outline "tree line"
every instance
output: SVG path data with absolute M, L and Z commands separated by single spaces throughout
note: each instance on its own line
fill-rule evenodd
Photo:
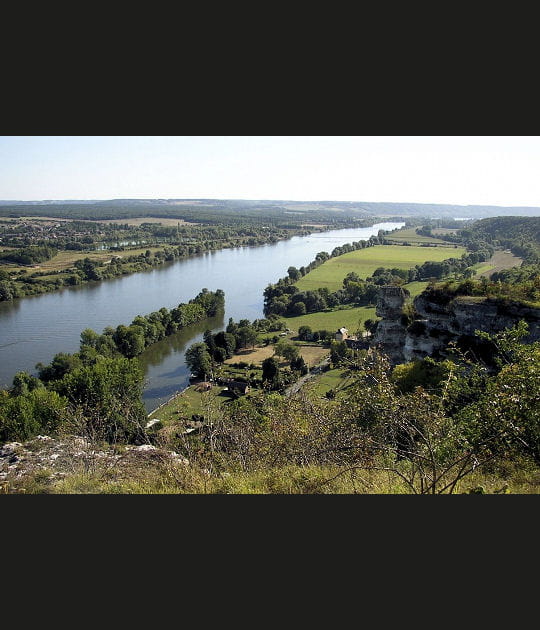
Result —
M 378 267 L 371 276 L 362 279 L 354 272 L 349 272 L 344 279 L 342 289 L 332 292 L 326 287 L 305 291 L 301 291 L 292 283 L 333 256 L 346 252 L 337 253 L 333 252 L 331 256 L 323 252 L 317 254 L 318 258 L 302 271 L 291 266 L 288 270 L 288 277 L 280 279 L 277 283 L 268 285 L 264 291 L 264 313 L 268 316 L 272 314 L 287 317 L 292 317 L 321 311 L 341 305 L 350 304 L 357 306 L 373 306 L 376 302 L 380 285 L 400 285 L 415 281 L 436 281 L 453 274 L 462 274 L 465 278 L 473 274 L 471 267 L 479 262 L 483 262 L 491 258 L 494 250 L 487 244 L 484 249 L 463 254 L 460 258 L 451 257 L 442 261 L 428 261 L 408 269 Z M 349 248 L 336 248 L 341 250 Z
M 57 353 L 49 365 L 37 363 L 38 377 L 22 372 L 16 373 L 10 390 L 0 390 L 0 442 L 28 439 L 41 433 L 52 434 L 64 429 L 96 439 L 140 443 L 147 441 L 145 430 L 146 412 L 142 399 L 143 375 L 139 362 L 134 358 L 151 344 L 191 324 L 216 315 L 224 307 L 224 291 L 212 292 L 205 288 L 194 298 L 170 310 L 163 308 L 146 316 L 137 316 L 129 326 L 106 327 L 101 335 L 90 329 L 82 330 L 79 351 L 75 353 Z

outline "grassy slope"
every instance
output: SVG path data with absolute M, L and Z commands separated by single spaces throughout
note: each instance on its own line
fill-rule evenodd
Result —
M 326 286 L 331 291 L 335 291 L 341 288 L 344 277 L 350 272 L 355 272 L 363 279 L 371 275 L 379 267 L 408 269 L 428 261 L 440 261 L 452 257 L 460 257 L 465 252 L 465 248 L 432 247 L 389 245 L 379 245 L 348 253 L 331 259 L 312 271 L 295 283 L 300 291 L 310 290 Z

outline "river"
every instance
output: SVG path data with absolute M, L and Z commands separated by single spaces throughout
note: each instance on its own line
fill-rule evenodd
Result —
M 403 226 L 402 222 L 384 222 L 365 228 L 344 229 L 318 233 L 260 246 L 235 248 L 206 253 L 187 259 L 172 262 L 150 270 L 101 282 L 66 288 L 56 292 L 0 303 L 0 388 L 10 387 L 14 376 L 19 370 L 35 374 L 36 362 L 48 364 L 57 352 L 78 352 L 80 334 L 86 327 L 101 333 L 106 326 L 128 325 L 137 314 L 145 315 L 162 307 L 170 309 L 196 296 L 203 287 L 213 290 L 222 289 L 225 293 L 225 311 L 223 317 L 205 321 L 182 331 L 148 348 L 139 358 L 145 372 L 145 389 L 142 397 L 149 412 L 188 384 L 189 371 L 184 361 L 184 352 L 191 344 L 201 340 L 206 328 L 216 331 L 223 329 L 229 318 L 251 320 L 263 317 L 263 292 L 266 286 L 287 275 L 288 266 L 300 267 L 310 263 L 320 251 L 330 252 L 337 246 L 369 238 L 381 229 L 388 230 Z

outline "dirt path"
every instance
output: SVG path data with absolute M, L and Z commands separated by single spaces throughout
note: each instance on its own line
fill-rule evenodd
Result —
M 330 359 L 331 358 L 327 357 L 320 363 L 312 368 L 309 373 L 303 376 L 297 381 L 284 391 L 284 395 L 289 396 L 297 392 L 307 380 L 318 374 L 322 371 L 322 368 L 330 363 Z

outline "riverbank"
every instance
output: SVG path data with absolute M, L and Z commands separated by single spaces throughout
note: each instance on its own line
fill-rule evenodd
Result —
M 404 223 L 377 223 L 369 227 L 334 230 L 313 233 L 255 247 L 236 247 L 195 255 L 137 273 L 114 278 L 105 282 L 93 282 L 23 299 L 0 303 L 0 387 L 9 387 L 15 374 L 20 371 L 34 373 L 37 362 L 48 364 L 58 352 L 75 352 L 79 349 L 81 329 L 89 328 L 99 331 L 131 321 L 139 314 L 149 313 L 165 306 L 170 309 L 196 295 L 204 286 L 211 290 L 222 288 L 227 296 L 224 315 L 207 326 L 212 330 L 222 330 L 229 318 L 254 320 L 263 317 L 263 292 L 266 286 L 285 274 L 289 265 L 300 266 L 312 260 L 319 251 L 329 251 L 345 243 L 366 239 L 381 229 L 390 230 Z M 204 332 L 204 324 L 156 344 L 139 357 L 145 374 L 146 383 L 143 398 L 148 412 L 189 384 L 189 369 L 185 365 L 184 352 L 191 344 L 201 340 Z
M 189 238 L 187 242 L 173 242 L 161 245 L 151 245 L 140 247 L 121 247 L 104 251 L 60 251 L 49 260 L 35 265 L 25 265 L 9 264 L 0 265 L 0 302 L 3 302 L 60 290 L 64 288 L 99 282 L 144 271 L 172 262 L 188 259 L 206 252 L 216 252 L 225 249 L 243 247 L 254 247 L 290 239 L 296 236 L 306 236 L 316 231 L 325 231 L 327 226 L 305 229 L 277 230 L 269 228 L 263 235 L 240 236 L 220 242 L 216 239 L 195 241 Z

